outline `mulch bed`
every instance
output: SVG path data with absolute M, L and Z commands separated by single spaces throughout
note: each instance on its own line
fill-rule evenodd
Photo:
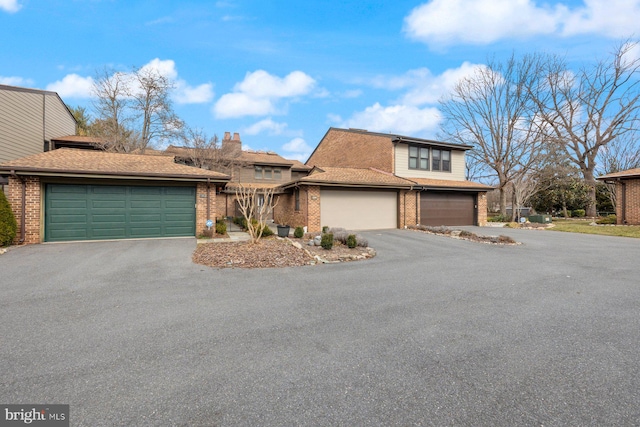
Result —
M 326 250 L 318 246 L 307 246 L 304 239 L 293 239 L 289 241 L 273 237 L 261 239 L 256 245 L 249 242 L 228 242 L 199 244 L 194 252 L 192 259 L 194 263 L 220 268 L 272 268 L 293 267 L 307 265 L 313 265 L 324 262 L 314 258 L 316 254 L 325 261 L 332 262 L 350 261 L 371 258 L 376 252 L 369 248 L 357 248 L 351 249 L 344 245 L 337 244 L 330 250 Z M 296 248 L 290 241 L 299 243 L 303 248 Z

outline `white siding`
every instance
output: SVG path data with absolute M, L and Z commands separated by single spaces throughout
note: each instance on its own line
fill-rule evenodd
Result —
M 0 87 L 0 163 L 42 152 L 44 148 L 44 141 L 53 138 L 76 134 L 75 121 L 57 95 L 41 91 L 17 90 Z
M 451 172 L 435 171 L 428 171 L 413 169 L 409 169 L 409 152 L 407 144 L 396 144 L 395 149 L 395 174 L 400 177 L 411 178 L 422 178 L 439 179 L 461 181 L 465 181 L 465 152 L 458 150 L 451 150 Z

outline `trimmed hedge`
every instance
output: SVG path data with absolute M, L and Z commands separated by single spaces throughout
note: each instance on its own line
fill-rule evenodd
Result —
M 15 238 L 17 233 L 17 223 L 7 199 L 3 191 L 0 191 L 0 246 L 7 246 L 11 244 Z

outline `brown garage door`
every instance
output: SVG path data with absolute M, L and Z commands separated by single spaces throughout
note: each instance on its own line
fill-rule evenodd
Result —
M 420 223 L 424 225 L 435 226 L 445 225 L 449 226 L 454 225 L 475 225 L 475 194 L 471 193 L 445 192 L 426 191 L 420 194 L 421 219 Z

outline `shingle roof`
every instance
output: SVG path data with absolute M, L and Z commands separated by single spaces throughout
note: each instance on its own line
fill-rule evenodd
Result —
M 0 171 L 13 171 L 37 175 L 45 173 L 59 175 L 106 175 L 116 177 L 146 177 L 158 179 L 169 179 L 174 178 L 199 180 L 209 178 L 219 181 L 225 181 L 229 179 L 229 175 L 193 167 L 177 164 L 168 156 L 154 156 L 130 154 L 123 154 L 98 151 L 64 148 L 30 156 L 0 164 Z
M 492 190 L 493 187 L 483 184 L 470 181 L 461 181 L 447 180 L 424 178 L 405 178 L 412 181 L 419 186 L 435 188 L 454 188 L 463 189 L 486 190 Z
M 273 152 L 247 151 L 241 151 L 238 155 L 228 159 L 240 162 L 254 164 L 274 165 L 289 166 L 293 165 L 294 161 L 288 160 Z M 199 150 L 203 151 L 204 156 L 207 157 L 207 149 L 202 149 L 179 146 L 170 145 L 166 150 L 166 152 L 178 156 L 191 156 L 191 150 Z M 215 156 L 211 154 L 210 158 L 214 158 Z
M 324 167 L 322 168 L 316 168 L 307 176 L 302 178 L 297 182 L 310 184 L 311 183 L 336 185 L 359 186 L 384 187 L 410 187 L 412 182 L 389 173 L 371 168 L 348 168 Z
M 281 185 L 281 183 L 245 183 L 229 182 L 225 187 L 225 192 L 235 192 L 235 188 L 240 188 L 240 186 L 251 189 L 255 188 L 259 190 L 278 189 Z
M 292 168 L 292 170 L 305 171 L 309 171 L 313 168 L 310 166 L 306 165 L 301 162 L 297 160 L 288 160 L 293 163 Z
M 618 172 L 605 175 L 598 178 L 600 180 L 604 180 L 614 178 L 625 178 L 640 177 L 640 168 L 633 168 L 635 169 L 630 169 L 623 171 Z

